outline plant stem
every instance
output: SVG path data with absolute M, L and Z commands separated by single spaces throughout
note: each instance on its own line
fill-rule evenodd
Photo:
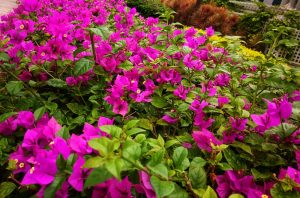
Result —
M 92 50 L 95 63 L 96 63 L 96 56 L 95 47 L 94 36 L 92 32 L 90 30 L 89 35 L 90 33 L 90 38 L 92 46 Z
M 78 88 L 79 97 L 80 96 L 82 100 L 85 105 L 86 107 L 87 105 L 87 104 L 81 93 L 80 89 L 80 85 Z
M 45 101 L 33 91 L 32 90 L 26 83 L 23 83 L 26 89 L 35 97 L 41 102 L 44 104 L 45 104 Z M 19 81 L 21 80 L 14 74 L 10 71 L 6 69 L 6 68 L 1 65 L 0 64 L 0 68 L 7 72 L 8 73 L 14 78 Z

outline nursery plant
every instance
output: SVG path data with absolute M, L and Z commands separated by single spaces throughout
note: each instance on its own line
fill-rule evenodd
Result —
M 29 197 L 34 195 L 38 197 L 175 197 L 233 198 L 242 197 L 262 198 L 299 197 L 300 182 L 299 177 L 300 155 L 299 146 L 300 98 L 299 81 L 294 70 L 280 63 L 257 57 L 250 59 L 240 54 L 240 42 L 236 40 L 214 40 L 214 30 L 210 26 L 201 32 L 193 28 L 179 29 L 177 24 L 169 24 L 172 16 L 168 11 L 162 18 L 142 18 L 134 8 L 129 9 L 123 0 L 23 0 L 13 12 L 1 18 L 0 29 L 0 69 L 1 73 L 0 106 L 0 164 L 1 172 L 0 197 Z

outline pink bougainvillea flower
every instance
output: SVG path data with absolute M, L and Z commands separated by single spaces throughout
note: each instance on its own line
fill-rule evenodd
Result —
M 213 133 L 207 130 L 203 129 L 202 131 L 194 131 L 192 135 L 192 136 L 200 149 L 204 150 L 208 152 L 211 152 L 212 150 L 212 145 L 220 145 L 223 143 L 215 137 Z
M 32 74 L 28 71 L 24 70 L 23 72 L 22 70 L 22 73 L 18 75 L 18 78 L 24 82 L 27 82 L 31 80 L 32 78 Z
M 250 188 L 248 192 L 247 193 L 247 198 L 271 198 L 270 191 L 273 186 L 274 186 L 274 182 L 264 182 L 263 186 L 258 186 L 257 184 L 254 188 Z
M 217 86 L 222 86 L 220 87 L 224 86 L 228 86 L 231 79 L 229 74 L 225 73 L 220 73 L 222 74 L 218 74 L 215 79 L 214 84 Z
M 100 62 L 100 64 L 106 71 L 110 72 L 114 72 L 116 69 L 118 64 L 116 60 L 114 58 L 110 57 L 104 57 L 106 58 L 102 58 Z
M 128 102 L 127 102 L 123 100 L 118 100 L 114 102 L 113 106 L 113 110 L 112 110 L 115 114 L 119 114 L 123 116 L 124 117 L 128 112 Z
M 165 115 L 161 118 L 166 122 L 170 124 L 173 124 L 177 122 L 178 120 L 178 118 L 174 118 L 166 114 L 167 115 Z
M 247 194 L 250 189 L 256 188 L 256 185 L 255 185 L 253 176 L 243 176 L 243 174 L 242 173 L 238 173 L 234 171 L 230 170 L 229 170 L 224 173 L 224 175 L 218 175 L 216 179 L 218 185 L 217 190 L 218 194 L 221 198 L 225 198 L 229 197 L 230 194 L 234 193 L 238 193 Z
M 208 96 L 212 97 L 213 96 L 216 94 L 217 90 L 215 86 L 213 86 L 213 84 L 210 80 L 207 84 L 206 86 L 204 82 L 202 83 L 201 84 L 202 89 L 201 90 L 202 93 L 208 92 Z
M 28 170 L 23 179 L 21 183 L 24 185 L 36 184 L 45 185 L 50 184 L 54 180 L 57 169 L 56 164 L 56 155 L 50 151 L 49 152 L 43 151 L 45 152 L 39 152 L 34 161 L 31 168 Z
M 24 41 L 27 36 L 27 32 L 25 31 L 11 30 L 7 32 L 9 33 L 8 34 L 10 37 L 9 43 L 16 45 L 20 44 Z
M 267 103 L 268 107 L 268 111 L 267 111 L 270 115 L 274 116 L 278 116 L 282 119 L 287 119 L 291 116 L 292 112 L 292 104 L 289 102 L 288 101 L 286 96 L 285 95 L 281 101 L 277 100 L 273 100 L 276 102 L 270 102 L 269 100 L 265 100 Z
M 131 93 L 130 96 L 135 102 L 151 102 L 151 96 L 153 92 L 151 91 L 142 91 L 139 89 L 137 89 L 136 93 Z
M 28 111 L 20 111 L 18 114 L 18 116 L 16 120 L 14 121 L 19 125 L 17 126 L 21 126 L 28 129 L 32 127 L 34 125 L 35 119 L 34 114 L 32 112 Z
M 114 119 L 110 119 L 102 116 L 100 116 L 98 122 L 98 127 L 105 125 L 113 125 L 114 121 Z
M 69 186 L 68 182 L 65 181 L 62 185 L 62 186 L 59 190 L 55 192 L 55 196 L 53 197 L 58 198 L 68 198 L 69 196 L 68 197 Z M 34 195 L 37 196 L 38 198 L 42 198 L 46 197 L 44 195 L 45 190 L 47 187 L 47 185 L 42 185 L 42 186 L 38 192 L 38 193 Z
M 78 80 L 74 77 L 67 77 L 66 80 L 67 85 L 70 86 L 77 86 L 78 82 Z
M 150 177 L 146 172 L 142 171 L 140 171 L 139 174 L 140 180 L 140 184 L 135 185 L 135 189 L 136 189 L 138 193 L 145 194 L 147 198 L 156 198 L 156 194 L 150 182 Z
M 54 117 L 52 117 L 43 128 L 43 134 L 46 139 L 52 141 L 54 140 L 57 132 L 61 130 L 62 126 L 56 121 Z
M 28 160 L 31 156 L 27 154 L 27 151 L 25 150 L 20 146 L 18 146 L 15 152 L 11 154 L 10 155 L 9 160 L 14 160 L 16 163 L 16 168 L 13 172 L 14 174 L 21 173 L 26 173 L 31 167 L 31 166 L 28 162 Z
M 66 140 L 64 140 L 64 139 L 60 137 L 57 137 L 49 144 L 51 148 L 54 153 L 58 153 L 62 155 L 65 160 L 67 160 L 70 154 L 70 149 L 68 145 L 67 144 Z
M 83 190 L 84 182 L 88 176 L 90 171 L 86 168 L 83 168 L 84 162 L 85 164 L 84 158 L 79 156 L 75 163 L 74 164 L 72 173 L 68 179 L 68 183 L 76 190 L 81 192 Z
M 33 33 L 34 31 L 34 25 L 35 25 L 34 21 L 30 20 L 15 20 L 14 22 L 15 28 L 21 31 L 27 31 L 29 33 Z
M 183 142 L 182 145 L 184 148 L 191 149 L 192 148 L 192 144 L 188 142 Z
M 84 126 L 83 130 L 83 134 L 87 140 L 89 140 L 95 138 L 100 137 L 100 129 L 88 123 L 85 123 Z
M 206 35 L 210 37 L 214 35 L 215 31 L 214 33 L 214 30 L 212 26 L 211 26 L 207 28 L 206 29 Z
M 248 121 L 248 119 L 246 118 L 236 118 L 236 119 L 232 117 L 228 118 L 230 119 L 230 122 L 233 130 L 241 131 L 245 130 L 246 125 Z
M 298 145 L 300 144 L 300 129 L 295 131 L 289 136 L 290 137 L 285 138 L 285 142 L 292 143 Z
M 48 79 L 48 74 L 44 72 L 40 72 L 42 73 L 38 73 L 35 77 L 38 79 L 36 80 L 43 81 L 47 81 Z
M 203 62 L 200 61 L 202 60 L 194 60 L 192 55 L 190 54 L 188 54 L 184 56 L 183 62 L 188 68 L 198 70 L 196 71 L 201 71 L 203 70 L 205 66 Z M 179 58 L 181 58 L 180 56 Z
M 242 80 L 246 79 L 248 77 L 247 74 L 242 74 L 240 78 Z
M 101 197 L 106 198 L 111 198 L 115 197 L 122 198 L 132 198 L 131 189 L 132 184 L 131 183 L 128 179 L 128 177 L 125 177 L 122 181 L 118 181 L 118 180 L 114 178 L 110 179 L 107 181 L 95 186 L 92 194 L 92 198 L 97 198 Z
M 218 105 L 221 109 L 226 103 L 227 105 L 230 101 L 228 97 L 219 95 L 218 98 Z
M 40 128 L 33 128 L 35 129 L 31 129 L 27 130 L 24 136 L 22 144 L 22 148 L 23 148 L 29 151 L 38 150 L 39 148 L 43 148 L 50 143 L 43 137 L 42 133 L 42 129 Z
M 72 134 L 71 137 L 68 142 L 70 147 L 72 151 L 76 152 L 78 154 L 83 155 L 88 154 L 92 152 L 92 148 L 89 147 L 88 142 L 88 141 L 84 135 L 76 136 L 78 135 Z
M 206 38 L 205 36 L 201 36 L 199 37 L 187 37 L 186 39 L 186 43 L 183 45 L 185 45 L 192 49 L 196 49 L 201 45 L 202 45 L 206 42 Z
M 280 123 L 280 118 L 277 116 L 272 116 L 266 112 L 267 113 L 265 113 L 261 115 L 252 114 L 251 117 L 253 121 L 257 124 L 257 126 L 256 130 L 258 130 L 260 132 L 265 132 L 263 131 L 267 130 L 272 127 L 278 126 Z
M 179 97 L 180 99 L 185 100 L 189 91 L 189 89 L 186 89 L 183 85 L 179 85 L 174 91 L 175 92 L 173 92 L 175 96 Z
M 21 3 L 21 5 L 23 5 L 25 11 L 30 12 L 34 12 L 40 9 L 42 5 L 38 0 L 22 0 Z
M 282 168 L 281 167 L 280 172 L 278 176 L 279 179 L 285 179 L 283 178 L 288 177 L 292 180 L 298 184 L 300 184 L 300 171 L 297 170 L 289 166 L 287 169 Z M 300 192 L 300 188 L 296 188 L 296 190 Z
M 191 27 L 185 31 L 185 36 L 186 38 L 193 37 L 197 32 L 197 30 L 195 28 Z
M 253 104 L 249 102 L 248 104 L 247 99 L 243 99 L 244 101 L 244 110 L 250 110 L 250 109 L 252 105 Z
M 206 118 L 205 115 L 205 113 L 196 113 L 194 119 L 194 125 L 200 128 L 201 129 L 206 129 L 210 127 L 214 121 L 214 119 L 210 118 Z
M 162 70 L 160 73 L 160 79 L 162 83 L 166 83 L 170 82 L 171 84 L 175 84 L 180 82 L 181 80 L 181 76 L 179 72 L 174 69 L 169 69 L 171 70 Z M 157 80 L 159 80 L 158 78 Z
M 9 117 L 9 118 L 2 122 L 0 122 L 0 134 L 3 135 L 11 135 L 17 128 L 17 123 L 16 123 L 14 118 L 13 117 Z
M 195 99 L 191 104 L 189 108 L 189 109 L 194 111 L 195 112 L 200 113 L 198 112 L 203 112 L 203 109 L 210 104 L 204 100 L 201 101 L 201 102 L 197 99 Z
M 297 90 L 293 92 L 290 98 L 291 102 L 296 101 L 300 101 L 300 91 L 297 91 Z

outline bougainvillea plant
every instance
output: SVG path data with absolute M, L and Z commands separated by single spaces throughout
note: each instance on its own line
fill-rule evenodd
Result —
M 237 42 L 215 41 L 209 40 L 214 34 L 212 27 L 200 32 L 194 28 L 180 29 L 169 23 L 170 14 L 166 13 L 161 20 L 141 17 L 134 9 L 129 9 L 122 0 L 23 0 L 13 12 L 1 18 L 0 29 L 0 85 L 0 154 L 1 174 L 0 195 L 15 197 L 25 196 L 50 197 L 203 197 L 207 198 L 246 197 L 254 198 L 281 197 L 300 197 L 300 153 L 299 149 L 300 139 L 300 93 L 298 81 L 292 69 L 280 63 L 257 58 L 249 60 L 237 54 Z

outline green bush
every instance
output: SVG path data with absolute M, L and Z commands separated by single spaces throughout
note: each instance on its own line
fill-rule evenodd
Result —
M 140 14 L 145 17 L 159 17 L 161 13 L 163 13 L 165 9 L 163 5 L 161 4 L 160 0 L 127 0 L 127 5 L 130 7 L 135 7 Z

